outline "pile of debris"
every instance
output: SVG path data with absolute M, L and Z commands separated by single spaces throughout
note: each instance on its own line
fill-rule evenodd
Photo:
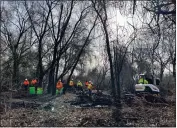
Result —
M 81 107 L 105 107 L 112 106 L 114 104 L 113 99 L 111 96 L 112 95 L 102 93 L 101 91 L 94 90 L 91 97 L 88 95 L 87 91 L 85 91 L 77 93 L 77 95 L 74 101 L 70 101 L 70 104 L 73 105 Z M 157 105 L 161 104 L 165 106 L 168 106 L 168 102 L 162 97 L 161 96 L 157 96 L 150 94 L 143 94 L 139 95 L 131 94 L 125 94 L 124 99 L 123 97 L 122 102 L 126 103 L 129 106 L 138 106 L 143 103 L 143 104 L 150 105 Z
M 110 95 L 104 94 L 100 91 L 95 90 L 95 91 L 92 92 L 92 96 L 89 96 L 87 92 L 83 91 L 84 92 L 77 93 L 77 96 L 74 101 L 70 101 L 70 104 L 73 105 L 81 107 L 107 107 L 112 105 L 113 103 L 113 101 Z
M 156 96 L 151 94 L 136 94 L 138 95 L 130 94 L 125 94 L 123 101 L 129 106 L 141 106 L 142 104 L 149 105 L 159 105 L 168 106 L 169 102 L 164 98 L 160 96 Z

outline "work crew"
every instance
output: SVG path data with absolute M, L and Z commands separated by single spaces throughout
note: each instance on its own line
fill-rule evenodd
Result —
M 32 84 L 30 85 L 35 87 L 35 91 L 37 94 L 37 79 L 32 79 L 31 83 Z
M 77 86 L 77 87 L 79 91 L 83 91 L 82 86 L 83 86 L 81 81 L 79 80 L 78 79 Z
M 141 77 L 138 82 L 138 84 L 148 84 L 148 81 L 145 79 Z
M 91 81 L 89 81 L 87 87 L 90 98 L 92 93 L 92 88 L 93 86 Z
M 63 84 L 60 79 L 57 83 L 56 87 L 60 93 L 61 95 L 62 93 Z
M 29 82 L 26 78 L 25 81 L 23 83 L 25 91 L 28 91 Z

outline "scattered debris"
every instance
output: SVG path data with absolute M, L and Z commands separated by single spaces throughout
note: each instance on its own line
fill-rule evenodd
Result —
M 113 103 L 110 95 L 106 95 L 104 94 L 96 91 L 96 92 L 92 94 L 92 97 L 88 96 L 87 93 L 82 93 L 78 94 L 75 100 L 73 101 L 71 101 L 71 105 L 76 105 L 74 106 L 79 105 L 81 107 L 92 107 L 105 106 L 103 107 L 107 106 L 111 106 L 112 104 Z
M 159 127 L 168 126 L 172 127 L 176 126 L 176 117 L 175 113 L 177 108 L 173 105 L 164 106 L 156 106 L 152 104 L 159 104 L 157 103 L 152 103 L 148 105 L 144 102 L 147 100 L 134 96 L 133 101 L 130 107 L 126 102 L 122 102 L 122 106 L 120 110 L 115 107 L 110 105 L 94 105 L 93 107 L 93 102 L 87 98 L 85 99 L 91 103 L 86 104 L 76 105 L 70 105 L 74 101 L 78 100 L 78 96 L 70 93 L 66 93 L 66 94 L 59 97 L 56 97 L 53 99 L 49 96 L 50 102 L 42 102 L 41 106 L 36 108 L 36 109 L 28 107 L 24 108 L 19 108 L 9 109 L 4 113 L 1 114 L 1 126 L 4 127 L 31 127 L 72 127 L 112 127 L 148 127 L 146 126 L 155 127 Z M 34 102 L 37 103 L 38 101 Z

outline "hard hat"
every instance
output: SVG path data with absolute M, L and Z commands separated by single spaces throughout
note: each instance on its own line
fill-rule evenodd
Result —
M 25 80 L 27 80 L 26 78 Z
M 71 80 L 73 80 L 72 78 Z
M 58 80 L 61 81 L 61 79 Z

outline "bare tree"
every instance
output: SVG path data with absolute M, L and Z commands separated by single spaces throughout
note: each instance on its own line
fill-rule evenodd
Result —
M 50 66 L 50 75 L 48 89 L 49 94 L 51 89 L 51 84 L 52 86 L 52 94 L 54 95 L 56 91 L 55 85 L 58 79 L 62 78 L 69 70 L 71 70 L 70 77 L 69 75 L 68 82 L 73 73 L 76 67 L 85 48 L 88 44 L 90 35 L 93 28 L 90 30 L 88 36 L 84 37 L 82 37 L 81 41 L 85 43 L 83 44 L 78 44 L 80 39 L 79 35 L 84 31 L 88 30 L 82 27 L 83 21 L 87 15 L 88 13 L 89 6 L 87 6 L 81 10 L 80 14 L 77 20 L 73 26 L 72 30 L 70 27 L 71 27 L 70 23 L 71 17 L 73 13 L 74 3 L 75 2 L 71 1 L 70 8 L 67 8 L 68 15 L 64 15 L 65 11 L 63 9 L 64 4 L 61 4 L 61 9 L 58 17 L 59 17 L 57 22 L 55 25 L 53 15 L 51 12 L 51 19 L 52 21 L 50 27 L 51 33 L 54 43 L 54 49 L 53 58 L 52 62 Z M 58 62 L 64 60 L 62 59 L 63 55 L 65 57 L 64 66 L 62 73 L 58 76 L 58 73 L 60 62 Z M 69 54 L 69 58 L 67 58 L 68 54 L 67 51 L 70 50 L 71 52 L 71 54 Z M 73 51 L 74 49 L 79 50 L 79 53 Z M 73 52 L 76 55 L 74 56 L 73 57 Z M 79 47 L 80 49 L 76 48 Z M 75 48 L 73 47 L 74 45 L 75 47 Z M 72 58 L 72 59 L 70 58 L 71 56 Z M 56 26 L 57 23 L 57 28 Z
M 39 16 L 41 17 L 38 19 L 36 19 L 37 16 L 37 13 L 34 13 L 33 8 L 33 4 L 35 3 L 32 3 L 32 8 L 31 6 L 30 10 L 26 1 L 24 5 L 29 17 L 30 22 L 33 30 L 38 41 L 38 62 L 37 69 L 36 73 L 39 80 L 39 84 L 38 82 L 39 87 L 42 87 L 42 82 L 44 75 L 43 63 L 42 59 L 43 59 L 42 55 L 43 51 L 43 41 L 46 34 L 49 29 L 48 27 L 49 17 L 51 13 L 52 9 L 50 6 L 47 6 L 48 8 L 47 12 L 45 8 L 46 7 L 42 8 L 43 6 L 41 4 L 43 3 L 38 2 L 38 4 L 42 9 L 43 10 L 38 10 L 38 17 Z M 45 2 L 48 4 L 51 2 L 47 1 Z M 40 22 L 39 24 L 36 22 Z M 36 14 L 36 15 L 32 15 L 35 14 Z
M 160 80 L 161 82 L 163 78 L 163 74 L 165 69 L 167 65 L 170 61 L 170 56 L 168 51 L 166 50 L 168 50 L 168 46 L 167 42 L 169 41 L 165 40 L 165 36 L 164 35 L 160 45 L 159 46 L 155 52 L 155 60 L 159 63 L 160 67 Z
M 62 52 L 63 53 L 64 53 L 66 46 L 69 41 L 65 44 L 62 44 L 63 39 L 66 32 L 65 32 L 68 26 L 71 16 L 74 5 L 74 4 L 73 0 L 72 0 L 70 5 L 70 9 L 66 11 L 70 11 L 67 13 L 69 14 L 64 17 L 64 19 L 65 19 L 62 24 L 61 26 L 61 22 L 63 13 L 63 4 L 61 4 L 61 8 L 59 17 L 58 22 L 57 31 L 55 34 L 55 28 L 56 26 L 54 24 L 53 13 L 50 14 L 50 15 L 52 22 L 52 26 L 51 28 L 54 41 L 54 49 L 53 58 L 50 68 L 49 78 L 48 93 L 52 92 L 51 91 L 51 85 L 52 87 L 52 91 L 53 89 L 52 94 L 54 95 L 56 91 L 55 85 L 57 77 L 57 74 L 55 78 L 54 74 L 55 72 L 55 68 L 54 66 L 57 60 L 57 63 L 59 63 L 58 61 L 60 60 Z M 48 7 L 51 8 L 51 5 L 48 4 Z M 60 46 L 59 53 L 58 50 L 58 46 Z M 73 35 L 69 36 L 72 37 L 72 36 Z M 58 60 L 57 57 L 57 55 L 58 56 Z M 58 51 L 58 55 L 57 54 Z
M 175 6 L 176 8 L 176 2 L 172 0 L 170 1 L 155 1 L 150 4 L 152 5 L 151 7 L 148 3 L 147 5 L 149 6 L 143 6 L 147 11 L 147 12 L 152 14 L 153 15 L 154 15 L 150 22 L 147 24 L 149 28 L 153 34 L 153 35 L 157 35 L 156 39 L 152 48 L 151 56 L 152 70 L 152 71 L 154 75 L 153 67 L 153 63 L 156 50 L 161 43 L 163 42 L 163 38 L 168 38 L 169 33 L 173 39 L 174 38 L 173 35 L 172 31 L 174 31 L 174 27 L 176 23 L 176 21 L 175 17 L 176 11 Z M 172 50 L 174 47 L 174 45 L 170 45 L 174 43 L 172 40 L 171 40 L 167 46 L 172 46 L 169 51 L 171 51 L 171 61 L 173 65 L 174 68 L 175 66 L 175 62 L 174 64 L 175 56 L 174 50 Z M 169 59 L 167 59 L 162 65 L 162 58 L 161 60 L 161 66 L 164 67 L 169 61 Z M 160 74 L 160 76 L 162 80 L 163 72 L 163 68 L 161 68 Z M 150 8 L 154 7 L 153 8 L 153 9 Z M 168 33 L 168 35 L 165 34 Z M 155 20 L 155 24 L 154 22 Z
M 95 83 L 97 87 L 97 89 L 101 89 L 102 88 L 103 89 L 105 87 L 103 87 L 105 80 L 107 73 L 108 75 L 109 67 L 108 59 L 107 54 L 106 56 L 103 52 L 101 55 L 102 58 L 103 56 L 102 61 L 99 62 L 103 62 L 102 65 L 95 66 L 97 67 L 101 67 L 96 69 L 99 70 L 96 72 L 98 72 L 97 76 L 94 76 L 95 80 Z M 105 49 L 104 51 L 106 51 Z
M 71 70 L 71 72 L 69 76 L 68 81 L 69 83 L 69 80 L 71 77 L 74 71 L 74 70 L 76 67 L 79 61 L 84 49 L 88 44 L 90 41 L 89 40 L 91 33 L 95 26 L 97 21 L 98 16 L 97 15 L 93 24 L 93 25 L 89 31 L 89 32 L 84 42 L 84 43 L 81 48 L 78 54 L 75 62 Z
M 91 1 L 93 5 L 93 8 L 97 14 L 100 20 L 103 27 L 103 29 L 106 41 L 105 40 L 107 51 L 108 56 L 110 65 L 111 81 L 112 90 L 112 94 L 114 98 L 116 97 L 115 84 L 114 80 L 114 76 L 113 65 L 111 52 L 110 45 L 108 30 L 107 25 L 108 25 L 107 22 L 107 14 L 106 1 L 104 0 L 98 1 L 100 2 L 92 0 Z
M 25 56 L 29 49 L 31 48 L 32 44 L 28 44 L 27 37 L 27 31 L 29 30 L 30 26 L 29 24 L 28 26 L 28 18 L 24 13 L 20 11 L 20 7 L 17 2 L 15 5 L 11 5 L 11 9 L 13 10 L 5 10 L 5 8 L 4 7 L 3 15 L 2 20 L 3 18 L 2 25 L 2 31 L 1 31 L 3 36 L 2 41 L 7 45 L 10 50 L 10 52 L 12 55 L 13 64 L 12 79 L 12 84 L 16 86 L 16 88 L 19 83 L 19 66 L 21 62 L 21 61 Z M 14 26 L 14 30 L 13 28 Z
M 130 36 L 128 40 L 125 44 L 124 46 L 122 41 L 121 43 L 121 41 L 118 36 L 117 34 L 117 37 L 113 44 L 114 54 L 114 65 L 115 81 L 117 86 L 116 87 L 118 98 L 121 99 L 121 88 L 120 77 L 123 66 L 125 64 L 125 60 L 127 57 L 126 58 L 128 51 L 128 49 L 130 45 L 135 39 L 137 36 L 137 32 L 136 28 L 135 30 Z

